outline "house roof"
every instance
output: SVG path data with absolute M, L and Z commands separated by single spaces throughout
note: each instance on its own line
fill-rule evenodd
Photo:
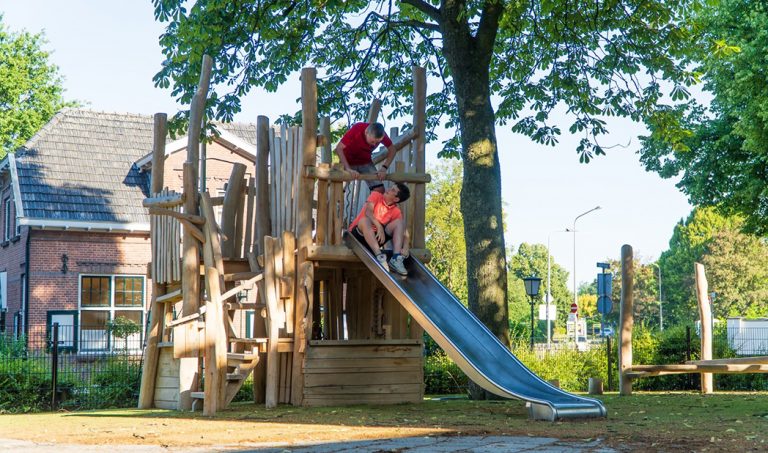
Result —
M 134 162 L 151 152 L 153 137 L 153 117 L 148 115 L 98 112 L 80 109 L 65 109 L 60 112 L 21 148 L 15 154 L 23 216 L 20 223 L 30 225 L 72 226 L 81 227 L 90 223 L 115 225 L 128 224 L 148 227 L 149 219 L 141 201 L 148 196 L 149 176 L 141 172 Z M 255 143 L 255 129 L 253 125 L 227 124 L 220 126 L 247 142 Z

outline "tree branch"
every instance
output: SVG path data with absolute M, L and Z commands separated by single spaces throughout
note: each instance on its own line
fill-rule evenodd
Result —
M 478 50 L 484 58 L 490 60 L 495 42 L 501 17 L 504 11 L 503 3 L 498 0 L 486 0 L 483 9 L 476 38 L 477 42 Z
M 441 18 L 439 9 L 432 6 L 422 0 L 401 0 L 402 3 L 410 5 L 417 9 L 425 14 L 433 20 L 439 23 Z

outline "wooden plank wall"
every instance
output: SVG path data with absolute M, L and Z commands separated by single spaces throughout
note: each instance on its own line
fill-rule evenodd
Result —
M 269 167 L 271 231 L 276 235 L 286 231 L 296 232 L 296 224 L 298 204 L 296 200 L 298 185 L 298 179 L 302 170 L 298 160 L 301 147 L 302 127 L 286 127 L 282 125 L 278 131 L 274 127 L 269 130 L 270 163 Z
M 181 280 L 180 259 L 181 226 L 179 221 L 173 217 L 164 215 L 150 215 L 151 231 L 150 229 L 152 255 L 151 268 L 151 277 L 153 281 L 160 284 L 177 282 Z M 169 197 L 178 195 L 177 193 L 166 188 L 161 192 L 152 194 L 152 197 Z M 177 212 L 181 212 L 181 205 L 165 208 Z
M 357 404 L 393 404 L 422 401 L 424 392 L 421 342 L 412 340 L 377 341 L 359 340 L 348 341 L 312 341 L 307 351 L 305 371 L 304 406 L 323 406 Z
M 177 409 L 179 398 L 179 360 L 173 357 L 173 347 L 168 346 L 159 348 L 158 368 L 156 376 L 153 407 L 163 409 Z

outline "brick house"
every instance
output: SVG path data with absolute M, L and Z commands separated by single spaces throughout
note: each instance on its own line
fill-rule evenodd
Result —
M 62 327 L 59 336 L 62 347 L 77 351 L 109 351 L 117 345 L 107 329 L 107 322 L 122 316 L 144 326 L 147 320 L 151 283 L 146 274 L 150 258 L 149 217 L 141 202 L 148 194 L 150 180 L 153 120 L 151 116 L 97 112 L 79 109 L 68 109 L 60 112 L 21 148 L 0 162 L 0 290 L 0 331 L 17 336 L 26 335 L 30 342 L 41 342 L 55 321 Z M 217 126 L 220 132 L 206 147 L 207 169 L 206 186 L 213 196 L 220 195 L 235 162 L 246 164 L 248 176 L 253 176 L 255 156 L 255 125 L 233 123 Z M 185 138 L 166 143 L 165 185 L 171 189 L 180 189 L 182 164 L 186 158 Z

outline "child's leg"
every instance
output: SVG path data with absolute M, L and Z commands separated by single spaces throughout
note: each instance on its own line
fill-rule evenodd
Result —
M 375 255 L 381 254 L 381 249 L 376 238 L 373 228 L 370 221 L 367 217 L 363 217 L 358 223 L 357 226 L 358 230 L 362 233 L 365 239 L 367 244 L 374 254 Z
M 385 226 L 386 232 L 392 237 L 393 249 L 393 255 L 401 254 L 403 249 L 405 228 L 402 218 L 398 218 Z

